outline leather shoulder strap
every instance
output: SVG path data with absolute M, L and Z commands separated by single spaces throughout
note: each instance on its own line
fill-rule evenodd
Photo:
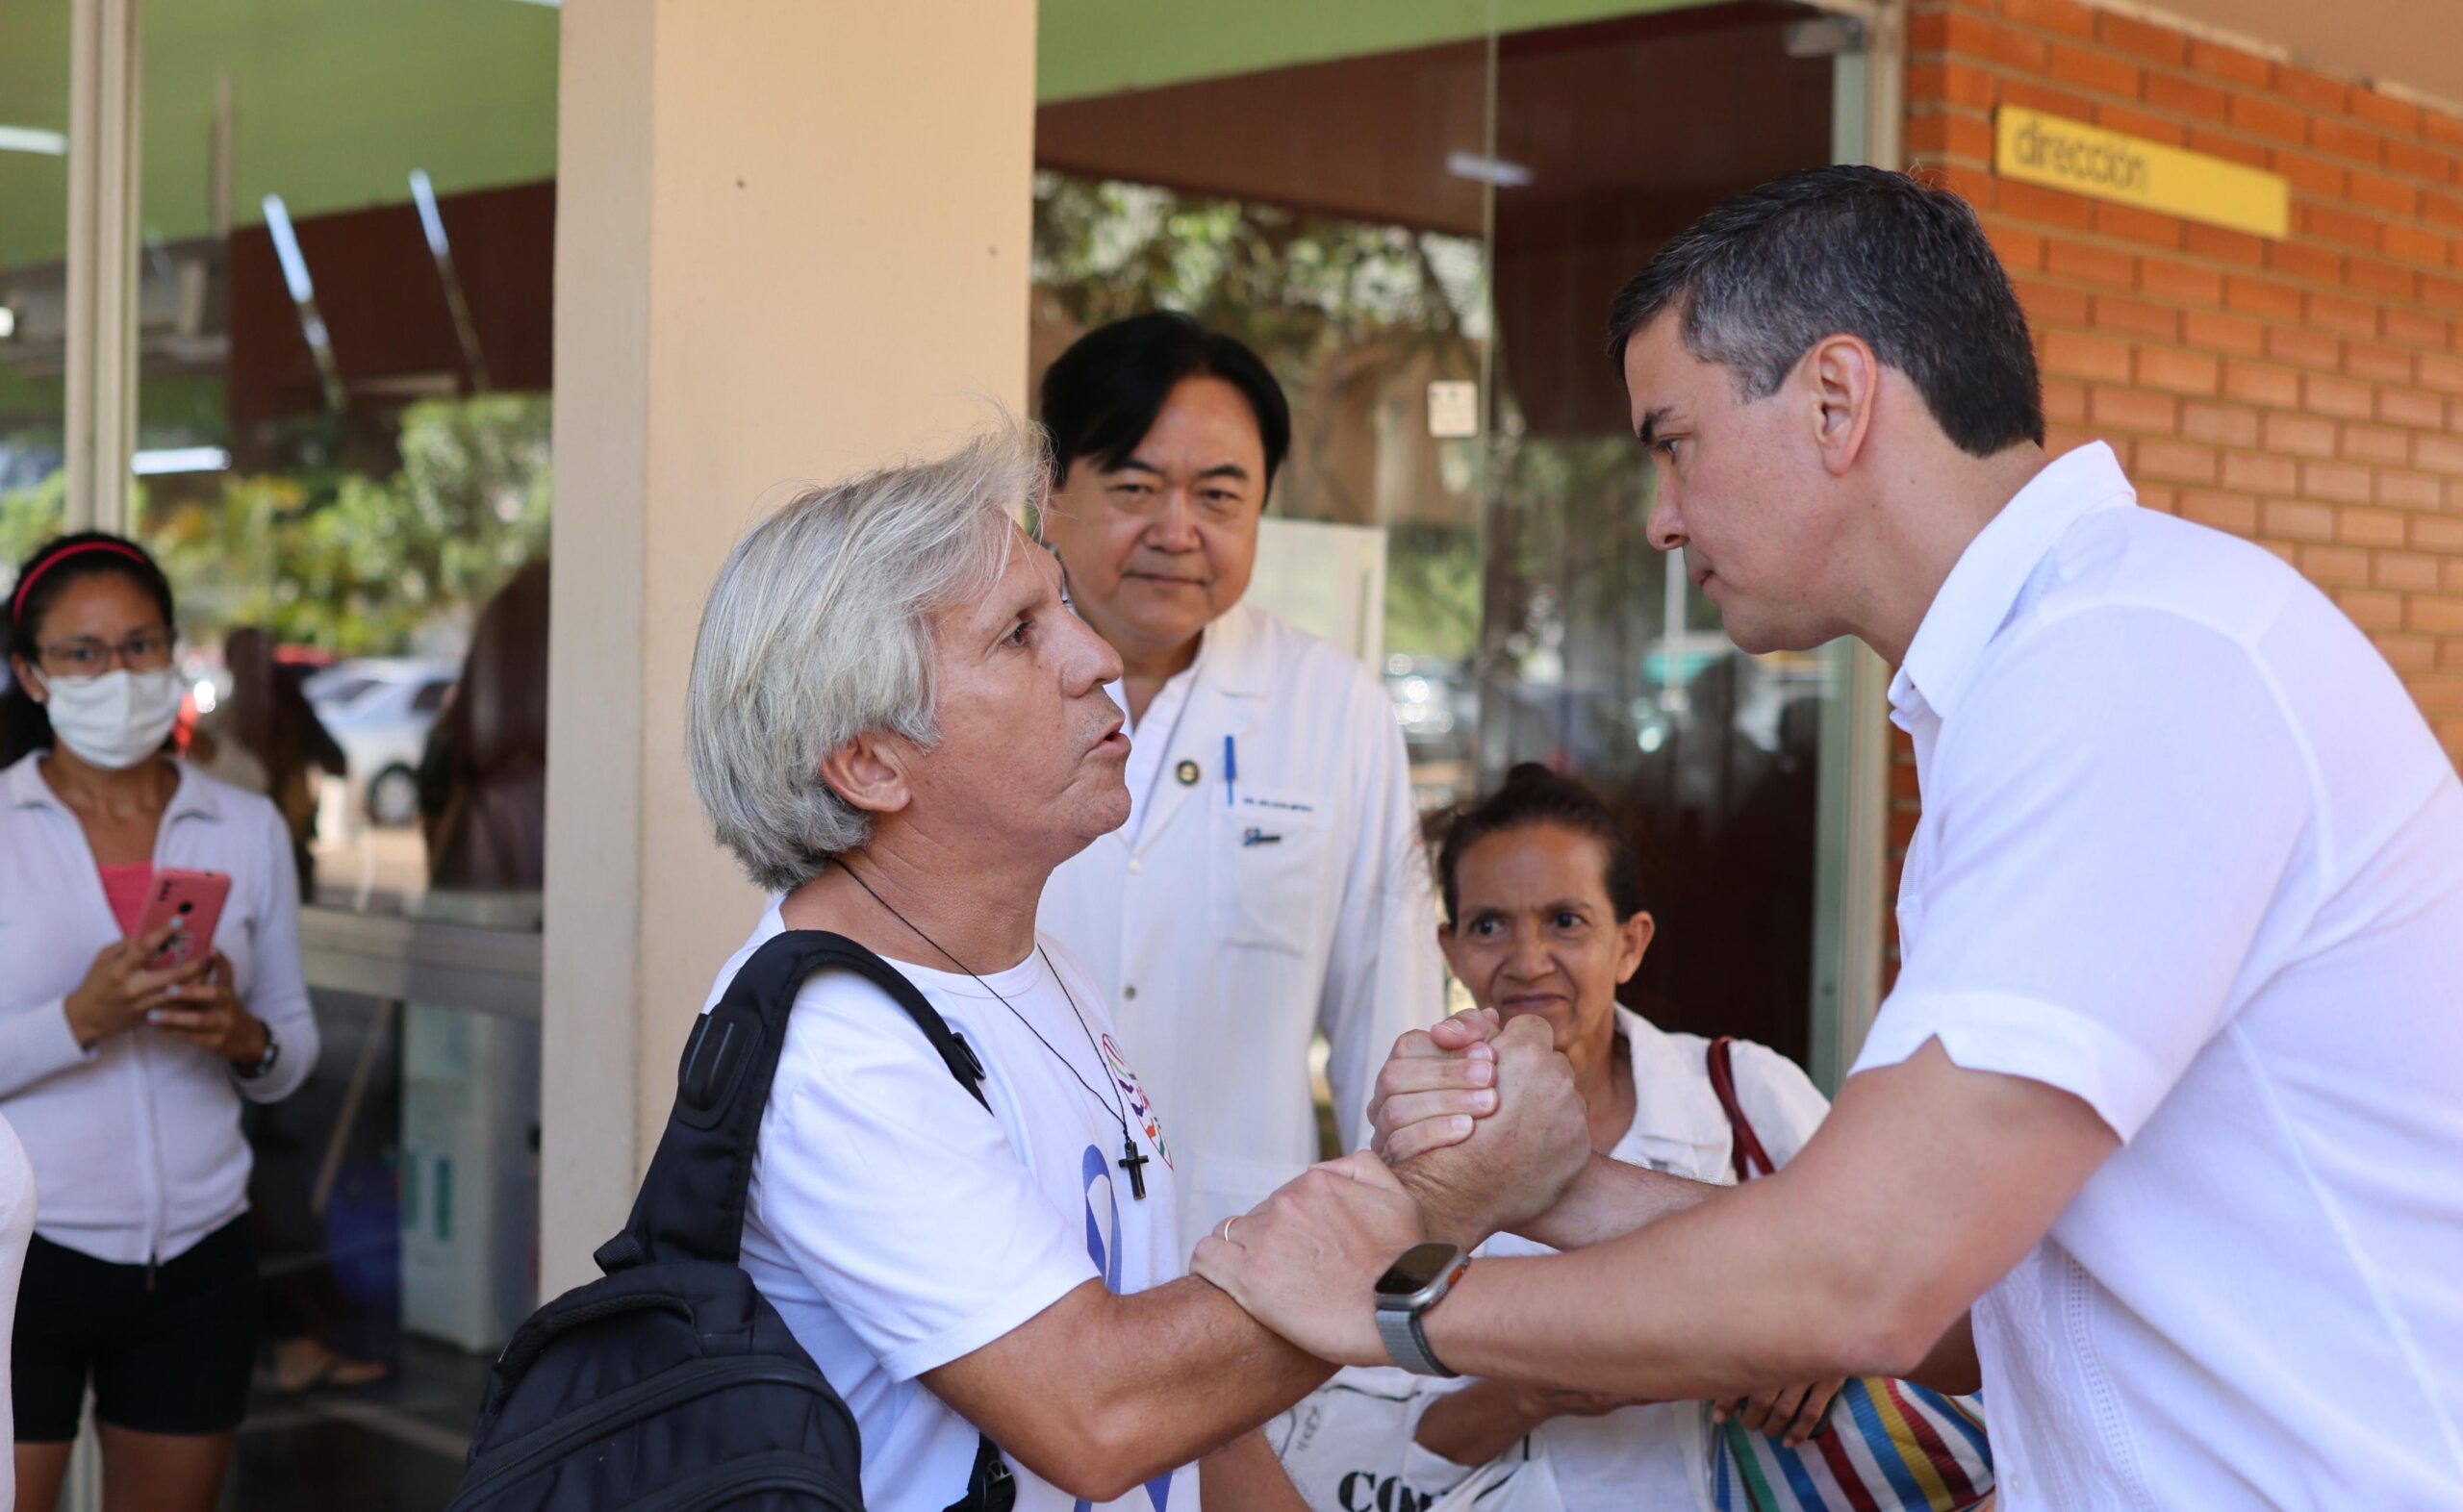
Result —
M 1755 1133 L 1738 1098 L 1732 1063 L 1733 1037 L 1723 1036 L 1712 1041 L 1707 1053 L 1709 1076 L 1732 1129 L 1732 1165 L 1739 1183 L 1773 1172 L 1776 1169 Z

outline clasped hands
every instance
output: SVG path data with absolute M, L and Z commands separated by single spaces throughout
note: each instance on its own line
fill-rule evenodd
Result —
M 1517 1231 L 1546 1242 L 1546 1219 L 1594 1161 L 1585 1102 L 1545 1021 L 1532 1017 L 1507 1021 L 1493 1010 L 1481 1008 L 1401 1037 L 1381 1071 L 1370 1109 L 1374 1148 L 1319 1165 L 1199 1241 L 1192 1268 L 1287 1341 L 1333 1364 L 1373 1366 L 1391 1363 L 1374 1323 L 1374 1282 L 1404 1249 L 1428 1238 L 1470 1248 L 1499 1231 Z M 1717 1416 L 1800 1443 L 1817 1427 L 1841 1381 L 1772 1388 L 1715 1405 Z
M 1491 1010 L 1477 1010 L 1403 1036 L 1381 1072 L 1371 1109 L 1375 1148 L 1317 1166 L 1199 1243 L 1192 1268 L 1292 1343 L 1333 1363 L 1370 1365 L 1389 1363 L 1373 1322 L 1373 1282 L 1405 1248 L 1431 1237 L 1470 1248 L 1493 1233 L 1526 1224 L 1551 1209 L 1591 1158 L 1587 1114 L 1567 1060 L 1554 1049 L 1550 1029 L 1536 1018 L 1505 1022 Z

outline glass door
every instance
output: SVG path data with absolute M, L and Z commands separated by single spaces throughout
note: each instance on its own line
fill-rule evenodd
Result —
M 1612 295 L 1667 239 L 1723 197 L 1834 156 L 1834 63 L 1804 45 L 1800 9 L 1726 5 L 1506 37 L 1498 41 L 1497 153 L 1519 182 L 1496 195 L 1493 248 L 1497 320 L 1479 664 L 1478 771 L 1491 782 L 1514 762 L 1536 761 L 1590 781 L 1631 814 L 1658 935 L 1627 999 L 1664 1028 L 1758 1040 L 1802 1061 L 1811 1053 L 1825 722 L 1837 668 L 1827 652 L 1749 655 L 1736 648 L 1677 558 L 1659 555 L 1645 539 L 1653 478 L 1631 431 L 1622 385 L 1602 355 L 1605 314 Z
M 1609 299 L 1667 238 L 1724 197 L 1790 170 L 1862 154 L 1864 99 L 1852 26 L 1794 4 L 1496 5 L 1451 35 L 1363 38 L 1297 23 L 1267 41 L 1192 6 L 1181 18 L 1210 38 L 1220 69 L 1156 33 L 1140 67 L 1079 24 L 1085 6 L 1048 5 L 1037 142 L 1032 375 L 1091 325 L 1155 307 L 1181 310 L 1258 348 L 1282 379 L 1295 408 L 1294 454 L 1271 508 L 1282 523 L 1380 537 L 1382 613 L 1355 647 L 1384 675 L 1424 810 L 1434 812 L 1493 785 L 1514 762 L 1540 761 L 1591 782 L 1632 814 L 1661 928 L 1631 999 L 1667 1027 L 1756 1038 L 1833 1077 L 1841 1046 L 1841 953 L 1879 880 L 1854 885 L 1854 661 L 1842 648 L 1758 657 L 1738 651 L 1681 568 L 1644 539 L 1652 485 L 1601 342 Z M 1309 626 L 1308 594 L 1277 599 L 1268 551 L 1252 592 Z

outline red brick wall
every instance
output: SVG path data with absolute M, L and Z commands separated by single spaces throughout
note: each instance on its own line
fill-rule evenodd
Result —
M 2450 754 L 2463 756 L 2463 118 L 2425 110 L 2369 88 L 2069 0 L 1917 0 L 1910 29 L 1908 154 L 1975 203 L 2016 283 L 2037 336 L 2055 452 L 2099 438 L 2113 444 L 2147 504 L 2252 539 L 2292 562 L 2336 599 L 2400 673 Z M 2292 183 L 2293 233 L 2278 242 L 1994 177 L 1992 110 L 2005 101 L 2274 170 Z M 1892 787 L 1891 886 L 1917 816 L 1903 744 Z

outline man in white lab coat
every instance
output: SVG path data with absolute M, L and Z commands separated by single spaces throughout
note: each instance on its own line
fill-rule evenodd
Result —
M 1156 1100 L 1169 1108 L 1182 1233 L 1191 1239 L 1257 1202 L 1320 1157 L 1308 1058 L 1312 1030 L 1325 1030 L 1337 1129 L 1345 1149 L 1361 1145 L 1375 1072 L 1399 1035 L 1442 1014 L 1434 905 L 1400 732 L 1380 681 L 1349 654 L 1242 601 L 1273 477 L 1290 443 L 1290 415 L 1278 382 L 1247 346 L 1160 312 L 1089 332 L 1051 365 L 1042 382 L 1042 420 L 1054 438 L 1056 478 L 1042 528 L 1064 566 L 1075 610 L 1120 653 L 1126 673 L 1109 691 L 1129 717 L 1130 819 L 1054 871 L 1043 895 L 1038 927 L 1067 944 L 1104 987 Z

